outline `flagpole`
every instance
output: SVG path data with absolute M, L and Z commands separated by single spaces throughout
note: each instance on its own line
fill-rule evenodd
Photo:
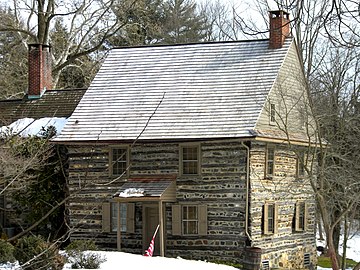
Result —
M 156 235 L 160 226 L 160 224 L 158 224 L 154 234 L 153 237 L 155 238 Z

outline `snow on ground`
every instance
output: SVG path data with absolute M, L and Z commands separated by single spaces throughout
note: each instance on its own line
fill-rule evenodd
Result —
M 222 265 L 200 261 L 187 260 L 179 258 L 151 257 L 147 257 L 140 255 L 126 253 L 120 252 L 107 252 L 97 251 L 96 253 L 100 254 L 106 257 L 107 261 L 101 264 L 100 269 L 103 270 L 118 269 L 126 267 L 124 266 L 131 267 L 134 269 L 139 269 L 174 270 L 216 270 L 233 270 L 238 269 L 230 266 Z M 66 264 L 64 269 L 70 269 L 70 265 Z
M 125 269 L 125 266 L 135 270 L 139 269 L 174 270 L 233 270 L 238 269 L 230 266 L 222 265 L 200 261 L 187 260 L 179 258 L 151 257 L 145 257 L 145 256 L 120 252 L 93 251 L 93 252 L 102 256 L 106 258 L 106 262 L 102 263 L 100 266 L 100 270 Z M 18 270 L 18 264 L 11 265 L 10 263 L 6 265 L 0 265 L 0 270 Z M 65 264 L 63 270 L 71 269 L 70 264 Z

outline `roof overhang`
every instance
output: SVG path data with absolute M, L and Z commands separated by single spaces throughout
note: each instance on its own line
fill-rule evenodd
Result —
M 118 202 L 156 202 L 160 201 L 165 202 L 176 202 L 176 175 L 161 175 L 159 176 L 144 176 L 131 178 L 127 180 L 113 196 L 113 199 Z

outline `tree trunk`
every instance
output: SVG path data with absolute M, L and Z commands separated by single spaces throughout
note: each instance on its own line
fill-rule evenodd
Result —
M 348 224 L 347 215 L 345 215 L 344 222 L 344 230 L 343 243 L 342 260 L 341 266 L 342 270 L 345 270 L 346 268 L 346 251 L 348 236 Z
M 331 261 L 332 267 L 333 270 L 339 270 L 339 265 L 338 260 L 337 253 L 334 246 L 333 239 L 333 230 L 330 230 L 327 235 L 327 240 L 328 250 L 327 254 Z

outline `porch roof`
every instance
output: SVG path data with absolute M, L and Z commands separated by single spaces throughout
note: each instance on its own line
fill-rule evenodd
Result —
M 152 177 L 143 177 L 131 178 L 127 180 L 113 196 L 115 200 L 124 202 L 145 201 L 176 201 L 176 186 L 175 181 L 176 177 L 160 176 Z

